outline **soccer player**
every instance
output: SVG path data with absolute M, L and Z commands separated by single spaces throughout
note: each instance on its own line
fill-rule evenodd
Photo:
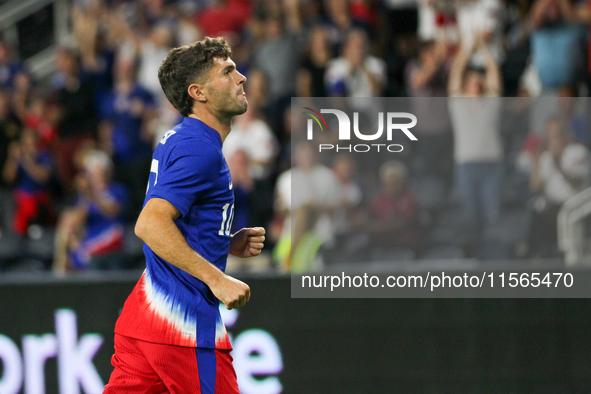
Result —
M 233 185 L 227 165 L 221 150 L 223 141 L 231 130 L 231 117 L 245 113 L 247 106 L 244 88 L 246 78 L 238 72 L 231 58 L 231 49 L 223 38 L 208 39 L 171 50 L 159 69 L 159 79 L 166 97 L 184 117 L 183 121 L 163 136 L 154 153 L 145 203 L 134 230 L 143 241 L 147 267 L 125 304 L 115 328 L 115 353 L 112 358 L 114 370 L 104 393 L 149 393 L 234 394 L 239 392 L 230 354 L 231 345 L 219 312 L 220 300 L 229 309 L 243 306 L 250 299 L 250 288 L 244 283 L 223 273 L 228 253 L 241 257 L 259 256 L 263 245 L 265 230 L 261 228 L 245 228 L 232 235 L 230 230 L 234 213 Z

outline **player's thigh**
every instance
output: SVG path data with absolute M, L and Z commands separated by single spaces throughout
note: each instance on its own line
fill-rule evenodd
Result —
M 109 382 L 105 387 L 104 394 L 159 394 L 170 393 L 162 380 L 154 370 L 139 348 L 137 340 L 116 334 L 115 337 L 115 353 L 112 357 L 112 363 L 114 370 L 111 375 Z
M 214 394 L 239 394 L 239 390 L 237 382 L 237 377 L 232 362 L 233 360 L 229 350 L 216 350 L 216 385 Z
M 223 352 L 212 349 L 204 349 L 144 343 L 143 351 L 152 366 L 172 394 L 239 394 L 235 373 L 232 364 L 232 359 L 229 352 Z
M 163 382 L 171 394 L 202 394 L 195 348 L 158 344 L 146 342 L 141 342 L 140 347 L 142 352 L 146 357 L 151 366 Z

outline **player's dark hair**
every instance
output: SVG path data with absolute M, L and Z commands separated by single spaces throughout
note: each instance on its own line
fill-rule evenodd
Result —
M 185 117 L 192 113 L 194 99 L 188 94 L 188 87 L 194 83 L 198 83 L 203 77 L 206 71 L 209 71 L 213 64 L 215 58 L 219 58 L 226 59 L 231 57 L 231 49 L 229 45 L 223 37 L 214 38 L 206 37 L 204 40 L 196 42 L 192 45 L 184 46 L 172 49 L 160 66 L 158 73 L 158 77 L 162 88 L 167 98 L 174 107 Z

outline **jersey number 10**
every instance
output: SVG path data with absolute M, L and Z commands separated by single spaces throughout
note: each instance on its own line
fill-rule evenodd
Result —
M 230 205 L 231 204 L 227 203 L 223 206 L 222 217 L 222 222 L 221 227 L 219 231 L 219 235 L 224 235 L 229 236 L 233 219 L 234 213 L 234 204 Z M 228 210 L 229 208 L 229 212 L 228 214 Z

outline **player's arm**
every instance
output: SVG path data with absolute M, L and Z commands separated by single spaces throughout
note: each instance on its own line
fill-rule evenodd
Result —
M 216 297 L 230 310 L 244 305 L 250 299 L 250 288 L 244 283 L 225 274 L 190 247 L 174 222 L 174 220 L 180 216 L 180 212 L 168 201 L 158 198 L 152 198 L 147 202 L 138 219 L 135 229 L 135 234 L 147 244 L 153 252 L 168 262 L 185 271 L 208 285 Z

